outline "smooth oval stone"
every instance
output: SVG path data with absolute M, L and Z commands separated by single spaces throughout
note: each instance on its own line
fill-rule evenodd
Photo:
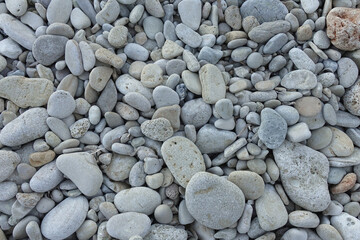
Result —
M 284 118 L 287 123 L 288 126 L 290 126 L 298 122 L 299 118 L 299 114 L 297 110 L 293 107 L 285 105 L 283 105 L 276 107 L 275 110 L 278 113 Z
M 253 28 L 252 28 L 248 34 L 248 37 L 252 40 L 257 43 L 263 43 L 265 42 L 275 35 L 279 33 L 285 33 L 289 31 L 291 27 L 289 22 L 288 21 L 280 20 L 275 20 L 277 21 L 269 22 L 265 22 L 260 25 Z
M 180 102 L 179 96 L 175 91 L 168 87 L 164 86 L 159 86 L 155 88 L 153 92 L 153 98 L 157 108 L 166 107 L 164 106 L 178 105 Z
M 261 111 L 261 122 L 258 133 L 260 139 L 268 148 L 275 149 L 281 145 L 285 139 L 287 131 L 287 124 L 285 120 L 274 110 L 269 108 L 265 108 L 265 109 Z
M 7 36 L 25 48 L 29 50 L 31 50 L 36 39 L 36 37 L 34 31 L 24 24 L 9 14 L 5 13 L 1 13 L 0 16 L 0 27 Z
M 8 181 L 4 182 L 0 182 L 0 201 L 5 201 L 9 200 L 14 197 L 17 193 L 18 191 L 16 183 Z M 1 156 L 1 152 L 0 154 Z M 3 164 L 2 166 L 4 166 Z M 3 176 L 2 174 L 1 176 Z
M 149 55 L 149 53 L 147 49 L 140 45 L 135 43 L 130 43 L 126 45 L 124 49 L 124 53 L 131 59 L 135 60 L 136 61 L 145 61 L 148 59 Z
M 0 142 L 7 146 L 18 146 L 29 142 L 41 137 L 45 135 L 45 134 L 49 129 L 46 123 L 46 120 L 48 116 L 47 112 L 45 108 L 31 108 L 9 123 L 4 127 L 0 133 Z
M 265 55 L 266 54 L 272 54 L 278 51 L 287 43 L 288 39 L 287 35 L 284 33 L 280 33 L 276 35 L 269 40 L 264 47 L 263 51 Z
M 187 207 L 190 213 L 198 222 L 207 227 L 214 229 L 223 229 L 232 225 L 238 221 L 242 214 L 245 206 L 245 198 L 241 190 L 236 185 L 225 179 L 213 174 L 205 172 L 199 172 L 192 177 L 186 188 L 185 197 Z
M 146 112 L 150 111 L 151 107 L 151 104 L 149 100 L 141 94 L 137 92 L 129 92 L 123 97 L 123 101 L 130 105 L 131 106 L 139 110 L 139 111 Z
M 48 22 L 51 24 L 56 22 L 65 23 L 69 20 L 72 9 L 72 1 L 70 0 L 52 0 L 47 8 L 46 14 Z
M 33 191 L 38 192 L 46 192 L 51 190 L 57 186 L 64 178 L 63 173 L 59 171 L 59 170 L 56 166 L 55 160 L 41 167 L 34 175 L 30 180 L 30 187 Z
M 332 127 L 330 127 L 331 130 L 333 134 L 332 135 L 332 139 L 329 145 L 320 151 L 328 157 L 346 157 L 351 155 L 354 151 L 354 146 L 352 141 L 348 135 L 342 131 L 336 128 Z
M 68 177 L 78 188 L 84 195 L 88 196 L 92 196 L 98 193 L 99 190 L 103 181 L 103 176 L 101 171 L 97 165 L 93 155 L 85 152 L 80 152 L 78 153 L 63 154 L 58 157 L 56 161 L 56 165 L 60 171 Z
M 360 164 L 360 149 L 355 147 L 354 150 L 354 151 L 350 156 L 344 157 L 332 157 L 328 158 L 330 163 L 330 166 L 338 167 L 342 167 L 355 166 L 359 164 Z
M 150 218 L 146 215 L 141 213 L 131 212 L 126 212 L 128 213 L 123 213 L 115 215 L 109 219 L 109 220 L 106 224 L 106 229 L 110 236 L 122 240 L 129 239 L 133 236 L 137 235 L 141 237 L 144 237 L 150 232 L 151 222 Z
M 97 13 L 96 16 L 96 22 L 101 25 L 103 25 L 107 23 L 111 23 L 116 20 L 121 10 L 120 8 L 120 4 L 115 0 L 108 0 L 105 5 L 102 9 L 102 10 Z
M 322 103 L 318 98 L 310 96 L 305 96 L 307 97 L 303 97 L 295 101 L 294 107 L 299 113 L 302 116 L 308 117 L 312 117 L 318 114 L 322 109 Z
M 200 35 L 192 29 L 186 25 L 182 23 L 181 23 L 176 26 L 175 31 L 179 39 L 189 46 L 193 48 L 196 48 L 200 46 L 202 41 L 202 39 Z
M 181 1 L 178 5 L 178 10 L 182 23 L 183 23 L 189 27 L 194 30 L 197 30 L 199 27 L 201 19 L 201 15 L 202 5 L 200 0 L 183 0 L 185 1 Z
M 65 46 L 65 60 L 66 64 L 70 71 L 73 75 L 78 76 L 82 74 L 84 70 L 83 66 L 81 53 L 79 45 L 75 40 L 68 40 Z
M 197 73 L 194 73 L 188 70 L 184 70 L 186 71 L 183 71 L 181 76 L 185 85 L 188 90 L 197 95 L 201 95 L 202 91 L 202 89 L 199 77 Z
M 1 165 L 0 174 L 0 182 L 1 182 L 7 179 L 13 172 L 17 166 L 20 162 L 21 161 L 20 156 L 16 153 L 12 151 L 10 151 L 0 150 L 0 167 Z
M 358 238 L 360 234 L 360 220 L 354 217 L 347 213 L 344 212 L 337 216 L 333 216 L 331 219 L 331 225 L 335 227 L 339 232 L 343 238 L 345 240 L 350 240 Z
M 266 184 L 265 188 L 264 193 L 260 198 L 256 200 L 255 205 L 256 212 L 258 216 L 260 227 L 266 231 L 272 231 L 276 229 L 280 228 L 286 224 L 288 220 L 288 215 L 285 207 L 281 199 L 275 189 L 272 185 Z
M 50 80 L 43 78 L 28 78 L 20 76 L 8 76 L 0 79 L 0 97 L 10 100 L 18 106 L 23 108 L 32 107 L 37 107 L 45 105 L 53 91 L 54 85 Z
M 311 212 L 302 210 L 298 210 L 291 212 L 289 215 L 289 223 L 294 226 L 296 227 L 307 228 L 314 228 L 318 226 L 320 222 L 320 221 L 319 217 L 315 214 Z
M 74 98 L 73 98 L 69 92 L 62 90 L 58 90 L 51 94 L 51 95 L 48 101 L 47 110 L 48 114 L 53 117 L 60 118 L 60 119 L 65 118 L 71 115 L 74 111 L 76 106 Z
M 232 182 L 238 186 L 242 191 L 245 196 L 246 199 L 250 199 L 253 200 L 257 199 L 263 195 L 265 185 L 263 180 L 260 175 L 254 172 L 248 171 L 234 171 L 229 174 L 228 180 Z
M 223 152 L 230 144 L 234 142 L 236 138 L 236 134 L 233 132 L 224 130 L 220 130 L 214 127 L 214 125 L 208 124 L 206 124 L 198 131 L 196 144 L 199 149 L 202 153 L 216 153 Z
M 209 120 L 212 114 L 212 110 L 209 104 L 205 103 L 202 98 L 196 98 L 198 99 L 191 100 L 186 102 L 183 106 L 181 110 L 181 118 L 185 125 L 186 124 L 194 125 L 196 128 L 201 127 L 206 124 Z
M 164 142 L 161 148 L 161 152 L 165 163 L 168 167 L 172 174 L 179 184 L 185 188 L 192 177 L 194 175 L 198 172 L 205 171 L 205 165 L 204 160 L 200 151 L 194 143 L 188 139 L 180 136 L 176 136 L 169 139 Z
M 184 240 L 188 238 L 188 235 L 185 229 L 177 228 L 173 226 L 169 225 L 161 224 L 153 224 L 150 229 L 150 233 L 145 236 L 143 240 L 154 240 L 165 239 L 180 240 Z
M 328 224 L 321 224 L 316 228 L 316 232 L 321 239 L 326 239 L 339 240 L 343 240 L 342 236 L 340 234 L 332 225 Z
M 310 71 L 306 70 L 296 70 L 288 73 L 283 77 L 281 81 L 281 85 L 286 88 L 289 89 L 307 90 L 315 88 L 317 84 L 317 79 L 315 74 Z
M 330 128 L 328 127 L 323 127 L 312 131 L 312 135 L 307 141 L 307 145 L 315 150 L 319 150 L 324 148 L 330 144 L 331 143 L 333 134 Z
M 214 104 L 215 103 L 219 100 L 225 98 L 226 89 L 225 84 L 225 82 L 222 75 L 220 71 L 215 65 L 211 64 L 206 64 L 200 69 L 199 74 L 202 90 L 202 97 L 205 102 L 210 104 Z
M 60 203 L 48 213 L 47 213 L 42 221 L 41 226 L 41 232 L 46 238 L 51 239 L 64 239 L 68 237 L 74 233 L 81 225 L 84 221 L 86 217 L 89 205 L 87 200 L 84 196 L 74 197 L 76 198 L 68 197 Z
M 271 22 L 276 20 L 280 20 L 284 19 L 288 11 L 286 7 L 281 1 L 277 0 L 249 0 L 242 4 L 240 9 L 241 15 L 244 18 L 248 16 L 253 16 L 258 20 L 260 24 L 264 22 Z
M 147 37 L 150 39 L 154 40 L 155 38 L 155 34 L 159 32 L 163 32 L 163 22 L 158 18 L 151 16 L 147 16 L 143 21 L 143 27 Z
M 63 36 L 47 35 L 43 35 L 39 37 L 38 37 L 34 43 L 32 47 L 32 52 L 34 57 L 39 63 L 45 65 L 43 66 L 48 66 L 54 63 L 65 54 L 65 46 L 68 40 L 69 39 Z
M 305 52 L 300 49 L 296 48 L 292 48 L 289 52 L 289 56 L 292 61 L 297 68 L 298 69 L 303 69 L 308 70 L 312 72 L 315 72 L 315 68 L 316 68 L 315 64 L 311 59 Z
M 89 83 L 93 89 L 99 92 L 101 92 L 105 87 L 111 76 L 113 72 L 113 69 L 108 67 L 103 66 L 99 66 L 92 69 L 89 76 Z
M 339 80 L 341 85 L 345 88 L 348 88 L 352 86 L 355 82 L 357 80 L 359 71 L 357 66 L 354 61 L 349 58 L 342 58 L 336 63 L 338 63 L 338 67 L 337 71 Z
M 292 143 L 285 140 L 283 144 L 278 148 L 273 150 L 275 161 L 279 168 L 282 184 L 289 198 L 296 204 L 307 210 L 314 212 L 319 212 L 325 210 L 331 202 L 327 181 L 329 170 L 329 162 L 325 155 L 299 143 Z
M 161 204 L 161 198 L 158 192 L 146 187 L 134 187 L 130 189 L 123 190 L 116 194 L 114 201 L 116 208 L 121 212 L 134 212 L 143 213 L 147 215 L 152 214 L 157 206 Z

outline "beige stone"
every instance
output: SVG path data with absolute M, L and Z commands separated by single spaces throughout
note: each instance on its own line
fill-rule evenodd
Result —
M 18 106 L 23 108 L 32 107 L 37 107 L 41 106 L 46 105 L 47 102 L 54 89 L 53 83 L 49 80 L 44 78 L 28 78 L 21 76 L 11 76 L 0 79 L 0 97 L 10 100 Z
M 322 103 L 319 99 L 315 97 L 310 96 L 308 97 L 303 97 L 295 101 L 295 106 L 294 104 L 295 109 L 299 112 L 300 115 L 307 117 L 311 117 L 316 115 L 321 111 L 322 107 Z
M 166 118 L 170 122 L 172 127 L 175 133 L 180 127 L 180 113 L 181 109 L 179 105 L 171 105 L 173 106 L 168 106 L 162 107 L 156 110 L 153 115 L 152 118 L 153 119 L 162 118 Z
M 51 150 L 47 150 L 49 151 L 39 152 L 37 152 L 30 154 L 29 159 L 30 165 L 34 167 L 39 167 L 44 165 L 52 161 L 55 157 L 55 152 Z

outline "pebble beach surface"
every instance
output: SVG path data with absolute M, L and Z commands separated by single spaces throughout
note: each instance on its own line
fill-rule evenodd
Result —
M 360 0 L 42 0 L 0 0 L 0 240 L 14 239 L 147 240 L 360 240 Z

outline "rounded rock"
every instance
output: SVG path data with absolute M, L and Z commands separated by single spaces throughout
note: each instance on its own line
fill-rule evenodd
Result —
M 190 213 L 198 222 L 207 227 L 214 229 L 223 229 L 232 225 L 238 221 L 242 214 L 245 206 L 245 199 L 241 190 L 234 184 L 213 174 L 205 172 L 199 172 L 193 176 L 186 188 L 185 197 L 187 207 Z
M 245 198 L 249 200 L 253 200 L 257 199 L 263 195 L 264 191 L 265 185 L 263 180 L 259 174 L 249 171 L 234 171 L 229 174 L 228 180 L 232 182 L 238 186 L 242 191 L 245 196 Z
M 183 105 L 181 113 L 181 118 L 184 123 L 184 124 L 188 124 L 193 125 L 197 128 L 202 126 L 206 124 L 209 120 L 212 114 L 212 110 L 209 104 L 205 103 L 202 98 L 198 98 L 198 99 L 188 101 Z
M 141 124 L 141 130 L 144 135 L 154 140 L 159 141 L 164 141 L 173 135 L 173 129 L 169 120 L 165 118 L 156 118 L 158 119 L 148 120 L 146 121 Z
M 169 206 L 164 204 L 162 204 L 157 207 L 154 212 L 154 216 L 157 222 L 164 224 L 167 224 L 171 222 L 173 218 L 173 214 Z
M 76 104 L 74 99 L 69 92 L 62 90 L 58 90 L 51 95 L 48 101 L 47 110 L 48 114 L 51 116 L 59 118 L 65 118 L 72 114 L 75 110 Z

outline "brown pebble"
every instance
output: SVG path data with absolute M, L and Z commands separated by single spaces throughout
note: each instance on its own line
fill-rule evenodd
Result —
M 303 97 L 295 101 L 295 105 L 294 106 L 301 116 L 310 117 L 317 115 L 321 110 L 322 109 L 322 105 L 321 101 L 318 98 L 310 96 L 308 97 Z
M 39 152 L 32 153 L 29 157 L 29 161 L 31 166 L 35 167 L 39 167 L 44 165 L 52 161 L 55 157 L 55 152 L 51 150 L 47 150 L 49 151 Z
M 357 178 L 355 173 L 349 173 L 347 174 L 346 174 L 339 184 L 335 185 L 336 186 L 331 187 L 331 193 L 334 194 L 344 193 L 351 189 L 355 184 Z

